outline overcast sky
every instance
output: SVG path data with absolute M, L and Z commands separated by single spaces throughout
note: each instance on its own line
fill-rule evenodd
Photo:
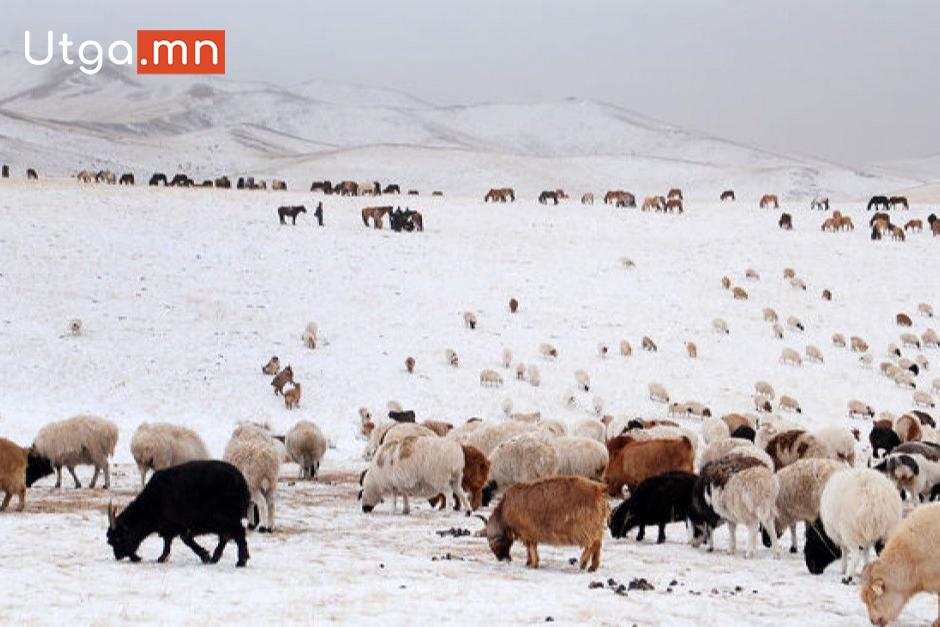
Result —
M 655 0 L 326 0 L 205 1 L 199 0 L 3 0 L 0 47 L 22 51 L 24 30 L 68 32 L 73 40 L 134 40 L 137 28 L 224 28 L 227 32 L 227 73 L 230 78 L 263 79 L 287 84 L 317 77 L 399 89 L 438 104 L 465 104 L 484 101 L 536 101 L 573 96 L 607 101 L 672 123 L 774 150 L 805 153 L 850 164 L 940 153 L 940 2 L 929 0 L 690 0 L 686 2 Z

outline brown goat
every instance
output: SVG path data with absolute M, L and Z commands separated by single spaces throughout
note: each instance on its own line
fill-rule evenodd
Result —
M 296 408 L 299 404 L 302 392 L 302 387 L 300 383 L 294 383 L 290 389 L 283 391 L 283 396 L 286 408 L 289 410 Z
M 288 383 L 293 383 L 293 372 L 291 366 L 289 365 L 275 375 L 271 382 L 275 395 L 282 394 L 284 386 Z
M 472 446 L 462 445 L 465 461 L 461 485 L 469 500 L 472 512 L 482 508 L 482 501 L 483 489 L 487 482 L 490 468 L 490 462 L 480 450 Z M 446 502 L 444 494 L 440 494 L 428 500 L 432 508 L 443 509 Z M 459 499 L 455 498 L 454 508 L 459 511 Z M 427 422 L 423 423 L 428 426 Z
M 0 488 L 5 494 L 0 510 L 6 510 L 14 494 L 18 496 L 18 502 L 17 511 L 24 511 L 26 499 L 26 469 L 28 461 L 28 450 L 5 438 L 0 438 Z
M 896 315 L 896 322 L 898 326 L 911 327 L 913 323 L 910 317 L 906 314 L 902 312 Z
M 645 479 L 667 472 L 677 470 L 693 472 L 694 451 L 690 442 L 687 438 L 665 440 L 661 439 L 637 441 L 628 436 L 617 436 L 607 441 L 609 461 L 604 477 L 608 487 L 608 493 L 612 496 L 621 496 L 624 484 L 633 490 Z
M 486 524 L 486 534 L 490 548 L 499 561 L 511 561 L 510 550 L 514 541 L 518 539 L 527 547 L 527 567 L 539 568 L 538 543 L 556 546 L 578 546 L 583 548 L 579 564 L 580 568 L 595 572 L 600 564 L 600 554 L 609 513 L 609 507 L 603 484 L 579 477 L 562 476 L 517 483 L 509 487 Z
M 787 466 L 800 459 L 819 458 L 828 458 L 830 453 L 827 445 L 808 432 L 796 429 L 782 432 L 770 439 L 766 446 L 766 451 L 773 461 L 775 471 Z
M 733 298 L 737 300 L 748 300 L 748 295 L 747 291 L 740 287 L 734 287 L 732 291 Z

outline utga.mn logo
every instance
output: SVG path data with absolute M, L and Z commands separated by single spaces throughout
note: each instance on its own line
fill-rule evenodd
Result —
M 63 62 L 68 65 L 78 64 L 81 72 L 91 75 L 98 73 L 105 62 L 117 65 L 136 65 L 138 74 L 225 74 L 225 30 L 138 30 L 136 34 L 136 50 L 128 41 L 118 40 L 111 43 L 106 47 L 94 40 L 86 40 L 77 45 L 64 31 L 57 41 L 52 30 L 47 32 L 44 56 L 41 41 L 34 42 L 29 30 L 24 32 L 24 52 L 26 60 L 33 65 L 45 65 L 53 61 L 58 47 Z M 38 43 L 39 53 L 32 49 Z

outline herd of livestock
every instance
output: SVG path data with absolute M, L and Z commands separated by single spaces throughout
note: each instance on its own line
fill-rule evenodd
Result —
M 649 398 L 665 407 L 662 419 L 605 415 L 603 399 L 594 393 L 594 416 L 570 424 L 534 413 L 517 413 L 507 398 L 503 420 L 468 419 L 461 424 L 417 419 L 415 413 L 390 400 L 386 419 L 376 419 L 369 408 L 359 408 L 361 437 L 367 442 L 357 501 L 367 514 L 390 498 L 393 512 L 400 496 L 404 515 L 412 509 L 409 498 L 426 497 L 431 507 L 475 511 L 493 506 L 480 533 L 498 560 L 510 560 L 515 541 L 525 546 L 527 567 L 540 567 L 538 544 L 580 547 L 580 569 L 597 570 L 605 537 L 619 539 L 636 529 L 636 541 L 644 541 L 646 526 L 657 527 L 656 543 L 664 543 L 666 525 L 686 524 L 692 546 L 715 549 L 715 530 L 727 526 L 730 554 L 737 553 L 737 527 L 747 530 L 745 557 L 756 557 L 761 542 L 779 559 L 781 534 L 788 531 L 790 552 L 802 550 L 808 571 L 818 575 L 838 559 L 847 583 L 862 570 L 860 592 L 873 624 L 894 621 L 911 595 L 924 591 L 940 595 L 940 566 L 932 541 L 940 528 L 940 468 L 940 433 L 931 414 L 940 391 L 940 379 L 925 380 L 929 362 L 923 351 L 940 349 L 930 304 L 919 303 L 913 316 L 901 311 L 893 322 L 904 330 L 877 369 L 889 383 L 911 391 L 913 409 L 896 413 L 877 411 L 862 400 L 848 400 L 846 425 L 811 429 L 799 421 L 800 403 L 763 380 L 754 383 L 754 410 L 719 414 L 699 401 L 676 402 L 659 382 L 649 384 Z M 284 462 L 297 463 L 302 479 L 314 480 L 330 443 L 316 424 L 302 419 L 281 436 L 263 424 L 239 423 L 219 460 L 213 460 L 199 435 L 183 425 L 142 423 L 133 435 L 129 447 L 140 473 L 141 491 L 122 512 L 109 506 L 107 539 L 116 559 L 139 561 L 138 547 L 152 533 L 165 541 L 160 563 L 168 559 L 176 536 L 205 563 L 218 562 L 228 542 L 237 544 L 237 566 L 246 566 L 249 556 L 244 518 L 257 532 L 274 532 L 279 473 Z M 75 466 L 93 465 L 92 489 L 102 474 L 105 489 L 111 488 L 110 463 L 118 441 L 118 426 L 102 417 L 83 415 L 44 425 L 27 448 L 0 437 L 0 490 L 5 492 L 2 509 L 17 495 L 19 511 L 25 508 L 27 487 L 52 474 L 61 488 L 63 467 L 80 488 Z M 274 357 L 260 369 L 289 410 L 299 406 L 302 390 L 291 366 Z M 386 206 L 363 209 L 362 222 L 380 229 L 386 215 L 396 230 L 424 230 L 420 212 Z M 321 182 L 310 187 L 328 194 L 375 195 L 401 192 L 396 185 Z M 897 232 L 886 210 L 909 206 L 902 197 L 873 197 L 872 236 Z M 516 362 L 507 348 L 499 361 L 508 376 L 538 387 L 542 382 L 537 364 Z M 862 367 L 873 367 L 873 353 L 864 338 L 833 333 L 832 348 L 856 351 Z M 682 191 L 674 188 L 664 196 L 647 196 L 640 206 L 649 211 L 684 211 Z M 807 344 L 803 352 L 784 348 L 779 362 L 795 367 L 824 360 L 821 348 Z M 133 174 L 82 171 L 81 181 L 133 184 Z M 633 193 L 615 189 L 605 194 L 603 202 L 620 207 L 637 207 Z M 150 185 L 197 186 L 189 177 L 153 175 Z M 479 384 L 498 388 L 505 382 L 498 368 L 483 368 Z M 775 310 L 763 308 L 774 338 L 783 339 L 785 330 Z M 304 347 L 314 351 L 318 345 L 318 327 L 312 321 L 301 334 Z M 484 201 L 514 202 L 512 188 L 491 188 Z M 593 391 L 589 373 L 578 369 L 572 378 L 578 393 Z M 558 349 L 546 342 L 537 348 L 546 368 L 557 362 Z M 748 301 L 748 291 L 723 276 L 722 285 L 737 301 Z M 853 228 L 837 210 L 822 226 L 827 231 Z M 560 189 L 541 192 L 539 202 L 557 204 L 569 197 Z M 783 278 L 792 289 L 806 290 L 806 282 L 786 268 Z M 798 339 L 806 325 L 790 315 L 785 331 Z M 194 540 L 207 533 L 219 537 L 211 554 Z M 267 183 L 245 176 L 235 187 L 262 190 Z M 469 334 L 478 330 L 477 314 L 467 311 L 462 317 Z M 279 220 L 295 219 L 304 207 L 280 207 Z M 653 338 L 643 337 L 639 348 L 652 354 L 659 350 Z M 454 368 L 462 366 L 456 352 L 447 348 L 443 359 Z M 731 332 L 725 320 L 715 319 L 711 326 L 719 335 Z M 631 358 L 634 346 L 621 339 L 620 357 Z M 228 189 L 230 181 L 222 176 L 204 185 Z M 811 208 L 829 211 L 829 199 L 816 198 Z M 777 196 L 765 195 L 759 205 L 779 207 Z M 867 446 L 862 441 L 860 419 L 868 422 Z M 601 343 L 597 357 L 605 359 L 614 352 Z M 73 336 L 83 333 L 80 320 L 69 324 Z M 699 357 L 695 343 L 687 343 L 688 358 Z M 792 228 L 792 216 L 784 213 L 780 228 Z M 933 214 L 927 220 L 936 236 L 940 225 Z M 415 359 L 406 358 L 406 371 L 415 372 Z M 758 273 L 748 269 L 745 280 L 760 280 Z M 727 190 L 720 199 L 733 202 L 735 192 Z M 286 189 L 285 182 L 273 180 L 271 189 Z M 518 313 L 518 300 L 510 300 L 509 312 Z M 902 230 L 921 230 L 913 219 Z M 797 524 L 803 523 L 804 541 L 797 538 Z M 593 194 L 583 194 L 581 203 L 592 204 Z M 569 390 L 562 402 L 570 405 L 575 398 Z M 872 548 L 880 555 L 869 563 Z M 322 226 L 322 203 L 316 216 Z

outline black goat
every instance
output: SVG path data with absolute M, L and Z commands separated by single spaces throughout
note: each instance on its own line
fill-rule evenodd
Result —
M 643 541 L 646 525 L 658 525 L 657 544 L 665 543 L 665 524 L 677 522 L 685 522 L 688 517 L 691 504 L 693 486 L 696 478 L 694 474 L 682 471 L 672 471 L 645 480 L 636 487 L 629 497 L 612 512 L 609 523 L 609 527 L 614 538 L 623 538 L 632 528 L 639 527 L 636 541 Z

